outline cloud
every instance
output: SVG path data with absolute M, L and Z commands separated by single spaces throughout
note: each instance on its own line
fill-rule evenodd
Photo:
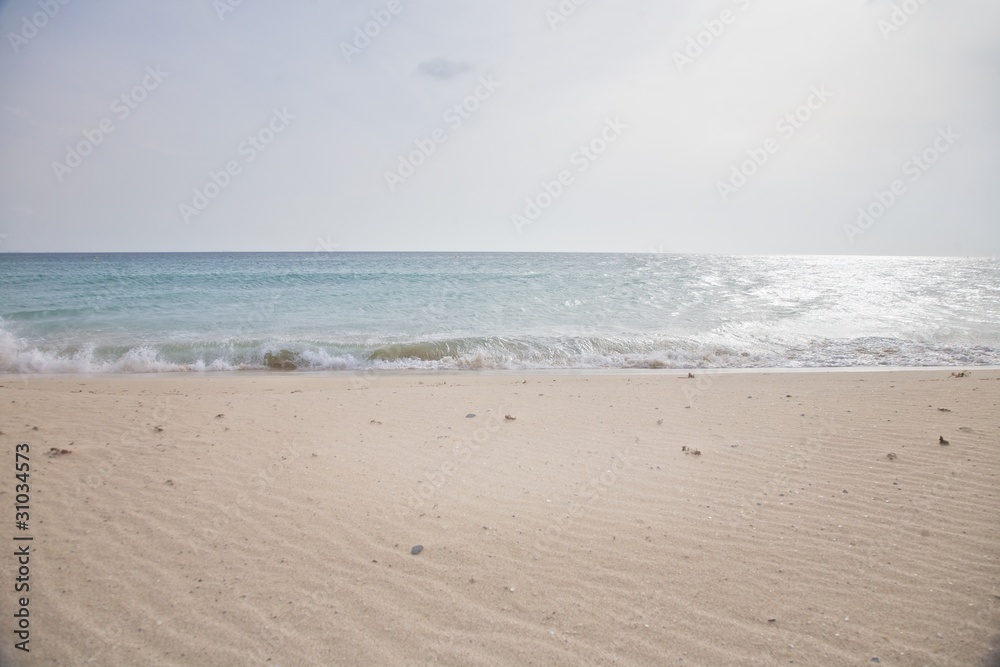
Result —
M 441 81 L 447 80 L 459 75 L 472 69 L 470 63 L 454 61 L 443 57 L 439 57 L 422 63 L 418 67 L 418 71 L 435 79 Z

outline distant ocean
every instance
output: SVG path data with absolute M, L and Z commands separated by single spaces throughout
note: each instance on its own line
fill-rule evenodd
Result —
M 541 369 L 901 367 L 1000 365 L 1000 259 L 856 257 L 762 257 L 635 254 L 317 253 L 209 253 L 201 254 L 0 254 L 0 373 L 114 373 L 188 371 L 203 372 L 277 368 L 290 370 L 405 369 Z

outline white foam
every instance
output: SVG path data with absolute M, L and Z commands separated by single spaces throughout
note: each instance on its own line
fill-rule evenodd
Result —
M 973 366 L 1000 365 L 1000 350 L 984 346 L 962 347 L 930 342 L 875 338 L 776 343 L 753 342 L 743 337 L 729 341 L 715 333 L 690 339 L 606 338 L 500 338 L 464 339 L 447 343 L 458 352 L 438 359 L 408 357 L 369 359 L 367 355 L 381 346 L 372 344 L 351 354 L 340 348 L 290 340 L 256 342 L 242 348 L 227 341 L 201 342 L 186 349 L 170 345 L 172 359 L 153 343 L 119 347 L 118 354 L 89 342 L 61 352 L 33 344 L 0 327 L 0 373 L 22 374 L 211 372 L 267 369 L 263 355 L 289 349 L 298 370 L 338 371 L 371 369 L 390 370 L 618 369 L 704 369 L 873 367 Z

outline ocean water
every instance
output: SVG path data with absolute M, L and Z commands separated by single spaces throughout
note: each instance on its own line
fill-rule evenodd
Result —
M 0 373 L 107 373 L 193 371 L 202 372 L 278 368 L 289 370 L 404 369 L 491 369 L 764 368 L 1000 365 L 1000 259 L 853 257 L 757 257 L 649 254 L 311 253 L 206 253 L 202 254 L 0 254 Z

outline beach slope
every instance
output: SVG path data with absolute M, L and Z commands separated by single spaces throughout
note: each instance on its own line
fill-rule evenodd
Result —
M 326 375 L 297 373 L 71 377 L 9 376 L 0 380 L 0 446 L 8 471 L 0 487 L 0 503 L 9 519 L 0 575 L 4 664 L 25 665 L 498 665 L 985 665 L 1000 645 L 1000 371 L 974 370 L 964 378 L 938 370 L 908 372 L 547 374 L 543 373 Z M 15 650 L 15 544 L 30 544 L 30 654 Z M 16 444 L 30 446 L 30 518 L 27 531 L 14 530 Z

